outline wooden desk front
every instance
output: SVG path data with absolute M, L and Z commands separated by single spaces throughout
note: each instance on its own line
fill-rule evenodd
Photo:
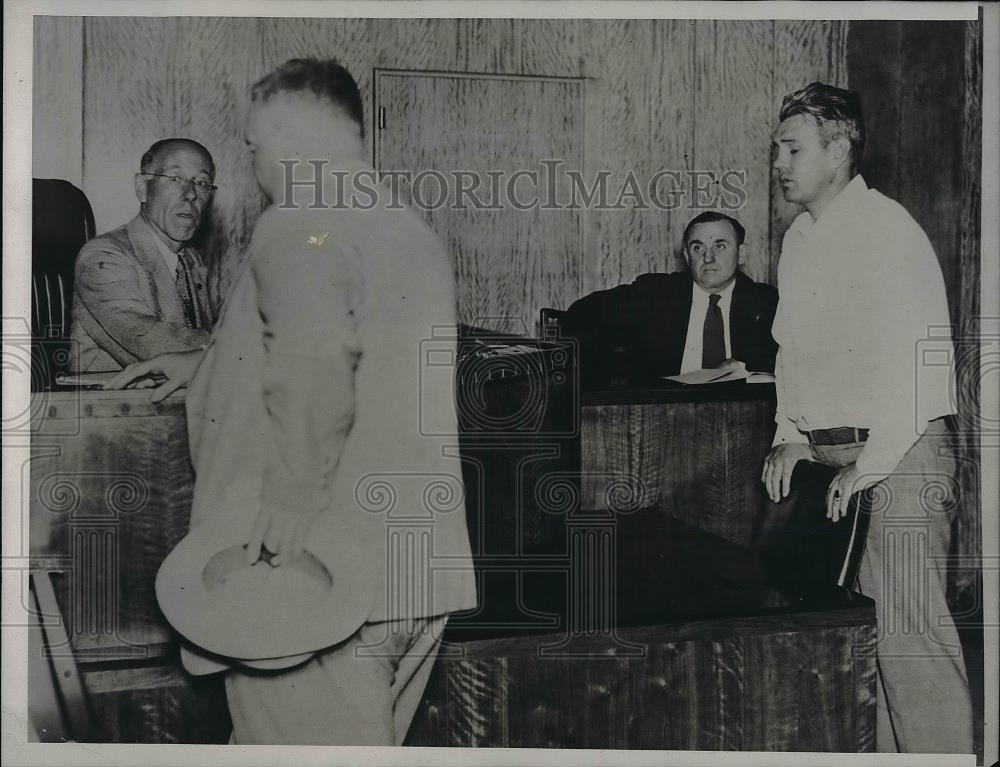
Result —
M 192 485 L 182 396 L 153 406 L 147 392 L 66 392 L 34 394 L 31 476 L 31 550 L 36 566 L 62 573 L 55 579 L 71 642 L 103 728 L 98 737 L 111 741 L 186 742 L 226 742 L 228 717 L 218 678 L 194 680 L 178 668 L 175 637 L 156 606 L 153 584 L 160 561 L 187 530 Z M 497 547 L 477 548 L 477 566 L 489 581 L 484 592 L 492 601 L 509 591 L 512 571 L 537 599 L 554 592 L 562 596 L 554 605 L 538 602 L 533 619 L 565 609 L 572 561 L 578 565 L 576 587 L 585 589 L 596 569 L 588 547 L 606 545 L 607 524 L 595 535 L 586 513 L 604 508 L 595 499 L 621 500 L 608 492 L 608 476 L 633 478 L 635 509 L 652 498 L 652 513 L 597 514 L 621 530 L 653 527 L 672 515 L 742 543 L 751 526 L 745 505 L 725 514 L 729 497 L 751 497 L 749 474 L 734 474 L 733 465 L 749 466 L 759 445 L 752 434 L 767 432 L 774 417 L 766 386 L 741 395 L 699 401 L 691 392 L 586 395 L 582 403 L 583 503 L 560 516 L 546 512 L 544 544 L 551 560 L 554 541 L 568 546 L 546 572 L 530 574 L 546 555 L 526 553 L 518 543 L 533 510 L 519 507 L 507 520 L 513 530 L 494 538 Z M 747 640 L 746 623 L 736 615 L 722 618 L 725 644 L 681 626 L 649 628 L 660 618 L 637 611 L 628 594 L 644 594 L 650 587 L 649 559 L 632 549 L 618 558 L 610 579 L 623 591 L 618 606 L 629 605 L 620 628 L 629 643 L 650 643 L 650 658 L 676 656 L 682 636 L 701 643 L 681 652 L 691 672 L 745 653 L 752 665 L 783 663 L 778 647 L 784 642 L 794 664 L 801 664 L 811 648 L 822 648 L 839 670 L 834 695 L 846 695 L 845 646 L 868 642 L 870 623 L 853 606 L 824 618 L 821 604 L 799 639 L 780 639 L 791 624 L 770 624 L 768 641 Z M 462 436 L 467 454 L 492 456 L 518 492 L 497 499 L 490 461 L 476 459 L 475 466 L 485 472 L 474 513 L 486 528 L 496 527 L 495 503 L 509 504 L 538 494 L 525 483 L 523 452 L 540 448 L 536 438 L 509 434 L 498 440 L 478 431 Z M 559 430 L 553 462 L 561 478 L 577 455 L 572 431 Z M 465 650 L 499 661 L 496 631 L 488 636 L 473 631 Z M 583 615 L 564 615 L 566 626 L 599 643 L 607 638 Z M 723 488 L 691 495 L 708 465 Z M 548 617 L 533 629 L 522 620 L 513 629 L 517 635 L 554 631 Z M 607 743 L 653 746 L 653 741 L 608 735 Z M 635 666 L 635 658 L 622 658 L 630 673 L 651 674 L 655 666 Z M 846 742 L 841 736 L 815 735 L 794 743 Z M 682 747 L 731 747 L 700 736 Z M 670 695 L 678 699 L 698 693 L 670 683 Z M 689 480 L 670 467 L 684 453 Z M 855 693 L 867 700 L 868 676 L 860 675 Z M 505 618 L 494 613 L 479 623 L 495 626 Z M 564 579 L 557 592 L 546 591 L 553 577 Z M 511 446 L 516 447 L 516 461 L 501 458 Z M 801 669 L 785 682 L 802 685 Z M 596 448 L 603 434 L 612 439 L 604 450 Z M 584 667 L 571 664 L 566 669 L 580 676 Z M 742 748 L 771 741 L 746 739 Z M 716 429 L 708 429 L 701 421 L 704 413 Z M 727 435 L 735 422 L 740 439 Z M 665 434 L 673 446 L 659 444 Z
M 472 615 L 454 615 L 407 744 L 482 747 L 640 748 L 718 750 L 872 751 L 875 743 L 875 616 L 872 600 L 836 587 L 807 587 L 765 571 L 751 551 L 650 509 L 629 515 L 575 515 L 566 531 L 565 556 L 522 562 L 521 580 L 489 591 L 493 599 Z
M 99 727 L 93 738 L 113 742 L 226 742 L 229 732 L 228 715 L 220 678 L 192 678 L 179 667 L 177 638 L 159 611 L 154 588 L 156 573 L 164 557 L 187 532 L 193 488 L 183 396 L 177 394 L 154 406 L 147 390 L 103 392 L 70 390 L 33 393 L 29 498 L 30 519 L 29 544 L 33 572 L 51 574 L 67 635 Z M 39 681 L 47 671 L 44 659 L 31 657 L 28 678 Z
M 653 508 L 738 544 L 748 545 L 767 498 L 759 478 L 775 432 L 775 385 L 738 383 L 691 387 L 666 383 L 653 387 L 629 387 L 582 393 L 581 424 L 581 509 L 588 510 L 608 509 L 626 513 L 639 509 Z

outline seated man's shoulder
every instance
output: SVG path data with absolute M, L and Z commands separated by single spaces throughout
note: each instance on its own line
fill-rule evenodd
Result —
M 642 290 L 673 289 L 680 289 L 686 287 L 690 287 L 692 281 L 687 271 L 679 271 L 670 273 L 662 272 L 655 272 L 642 274 L 635 278 L 632 285 Z
M 773 319 L 779 299 L 779 295 L 776 288 L 766 283 L 753 280 L 742 272 L 737 272 L 737 285 L 743 285 L 740 289 L 745 297 L 743 301 L 748 301 L 756 310 Z
M 755 280 L 742 272 L 737 273 L 745 278 L 745 284 L 754 290 L 759 296 L 767 298 L 774 298 L 776 301 L 779 293 L 775 287 L 767 283 Z
M 88 240 L 81 248 L 77 256 L 76 264 L 77 268 L 93 268 L 109 257 L 126 258 L 132 257 L 133 253 L 128 234 L 127 225 L 124 225 Z
M 635 317 L 636 313 L 640 314 L 660 305 L 662 301 L 669 300 L 673 294 L 682 290 L 684 285 L 690 286 L 690 279 L 683 273 L 668 274 L 664 273 L 648 273 L 639 276 L 632 282 L 593 292 L 578 299 L 567 309 L 569 322 L 605 322 L 615 317 Z

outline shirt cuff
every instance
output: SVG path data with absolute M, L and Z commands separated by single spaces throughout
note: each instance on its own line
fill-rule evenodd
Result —
M 774 439 L 772 443 L 772 447 L 782 444 L 799 444 L 808 443 L 808 439 L 805 434 L 798 430 L 794 423 L 787 418 L 779 416 L 776 420 L 777 424 L 777 428 Z

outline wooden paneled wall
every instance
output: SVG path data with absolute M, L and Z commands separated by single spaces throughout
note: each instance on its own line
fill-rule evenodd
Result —
M 74 34 L 83 38 L 81 46 L 65 48 L 83 74 L 81 127 L 83 139 L 82 184 L 94 207 L 99 231 L 128 221 L 136 209 L 131 179 L 143 149 L 165 135 L 187 135 L 206 144 L 216 158 L 220 183 L 205 249 L 212 258 L 218 296 L 225 292 L 239 263 L 261 205 L 243 139 L 251 83 L 290 57 L 310 55 L 339 58 L 358 79 L 366 105 L 370 145 L 373 69 L 380 68 L 586 77 L 585 178 L 609 170 L 612 201 L 631 170 L 643 186 L 656 171 L 745 171 L 746 202 L 736 214 L 749 230 L 746 270 L 753 278 L 772 281 L 781 233 L 792 215 L 769 180 L 769 138 L 782 94 L 816 79 L 845 83 L 846 23 L 813 21 L 551 20 L 495 19 L 87 18 L 82 21 L 49 17 L 36 20 L 36 50 L 57 51 L 56 42 Z M 687 188 L 676 210 L 632 207 L 628 197 L 622 210 L 588 211 L 584 216 L 584 246 L 573 272 L 581 274 L 582 293 L 612 286 L 647 271 L 680 269 L 679 241 L 684 224 L 697 212 L 688 180 L 682 176 Z M 36 77 L 36 103 L 61 99 L 80 84 Z M 525 325 L 532 328 L 539 306 L 523 306 Z M 35 135 L 46 141 L 56 134 L 52 125 L 38 125 Z M 456 272 L 475 280 L 464 263 Z M 36 110 L 36 120 L 48 121 L 48 112 Z
M 211 259 L 217 301 L 224 294 L 240 262 L 262 203 L 242 140 L 251 83 L 291 56 L 337 56 L 357 77 L 364 99 L 370 148 L 373 69 L 383 68 L 585 77 L 585 177 L 609 170 L 609 189 L 617 190 L 630 170 L 643 180 L 660 170 L 745 170 L 747 199 L 737 214 L 748 230 L 748 275 L 774 283 L 782 235 L 798 209 L 784 202 L 770 179 L 769 136 L 783 95 L 816 79 L 862 89 L 870 129 L 868 181 L 905 204 L 927 231 L 942 263 L 958 336 L 974 339 L 978 312 L 981 36 L 978 24 L 889 22 L 616 20 L 188 18 L 37 17 L 35 29 L 35 173 L 82 182 L 102 231 L 126 222 L 137 210 L 131 179 L 143 149 L 165 135 L 186 135 L 205 143 L 217 159 L 219 187 L 204 248 Z M 681 269 L 679 242 L 683 225 L 696 213 L 689 193 L 675 211 L 638 208 L 584 212 L 584 247 L 570 273 L 579 274 L 582 294 L 631 280 L 645 271 Z M 964 357 L 959 395 L 965 443 L 963 491 L 967 508 L 956 529 L 956 553 L 978 557 L 978 357 L 971 351 Z M 456 272 L 470 292 L 491 290 L 473 262 L 456 264 Z M 539 306 L 521 306 L 525 327 L 531 328 Z M 975 583 L 975 571 L 957 574 L 960 590 Z M 478 313 L 474 299 L 463 310 L 470 320 Z
M 979 416 L 979 339 L 981 164 L 982 35 L 979 22 L 906 22 L 868 21 L 850 23 L 848 52 L 849 84 L 864 97 L 867 138 L 862 170 L 868 183 L 905 206 L 927 233 L 939 258 L 946 286 L 956 348 L 957 385 L 955 395 L 961 513 L 955 523 L 952 553 L 960 560 L 952 575 L 950 594 L 953 604 L 963 596 L 971 608 L 978 600 L 978 563 L 981 551 Z

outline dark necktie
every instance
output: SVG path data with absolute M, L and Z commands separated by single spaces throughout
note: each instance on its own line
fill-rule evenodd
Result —
M 186 324 L 192 328 L 197 328 L 197 318 L 191 293 L 187 270 L 184 262 L 183 253 L 179 251 L 175 276 L 175 283 L 178 295 L 182 305 L 184 312 Z
M 723 318 L 719 303 L 721 296 L 717 294 L 711 294 L 709 306 L 706 313 L 703 331 L 703 349 L 702 368 L 716 368 L 726 359 Z

